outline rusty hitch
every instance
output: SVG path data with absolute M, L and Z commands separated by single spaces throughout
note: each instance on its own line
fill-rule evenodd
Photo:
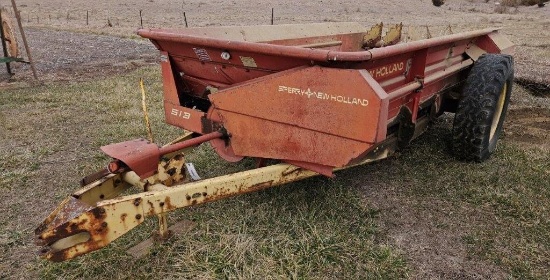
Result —
M 84 178 L 80 182 L 84 188 L 68 197 L 34 230 L 37 237 L 36 243 L 41 246 L 40 255 L 45 258 L 55 261 L 62 261 L 103 247 L 129 230 L 141 223 L 145 214 L 140 204 L 141 198 L 130 201 L 119 200 L 109 204 L 103 204 L 115 197 L 132 185 L 140 187 L 144 191 L 166 188 L 177 183 L 181 183 L 185 178 L 184 160 L 182 154 L 177 154 L 170 159 L 160 159 L 162 157 L 211 140 L 224 137 L 224 132 L 214 132 L 194 138 L 160 147 L 141 139 L 112 144 L 100 148 L 113 159 L 106 168 Z M 186 134 L 182 140 L 189 138 L 192 134 Z M 113 204 L 118 207 L 111 208 Z
M 105 209 L 100 201 L 102 197 L 114 197 L 130 186 L 122 181 L 120 175 L 108 175 L 102 179 L 84 188 L 65 199 L 35 230 L 36 244 L 40 246 L 39 255 L 44 258 L 54 261 L 62 261 L 101 248 L 140 223 L 141 222 L 129 217 L 123 220 L 123 227 L 126 231 L 113 230 L 115 222 L 116 209 Z M 97 204 L 92 201 L 94 196 L 97 196 Z M 129 203 L 118 203 L 122 205 Z
M 191 182 L 180 182 L 174 185 L 170 186 L 160 181 L 150 183 L 157 175 L 142 181 L 135 172 L 129 171 L 118 174 L 111 174 L 83 188 L 66 199 L 53 211 L 35 231 L 37 245 L 42 246 L 39 252 L 41 257 L 53 261 L 64 261 L 104 247 L 116 239 L 140 224 L 149 216 L 160 216 L 176 209 L 200 204 L 240 194 L 259 190 L 318 175 L 318 173 L 283 163 L 213 178 Z M 116 197 L 131 186 L 143 188 L 138 194 Z
M 184 149 L 192 142 L 184 141 L 175 146 L 170 144 L 167 149 L 157 148 L 160 152 L 169 151 L 173 153 L 163 156 L 157 163 L 156 174 L 143 179 L 135 171 L 127 170 L 114 174 L 110 173 L 88 184 L 65 199 L 35 230 L 37 245 L 41 246 L 39 253 L 41 257 L 53 261 L 61 261 L 68 260 L 104 247 L 140 224 L 148 217 L 157 216 L 159 220 L 159 235 L 164 236 L 166 229 L 166 213 L 178 209 L 280 185 L 318 175 L 320 173 L 287 163 L 282 163 L 197 181 L 189 181 L 186 177 L 186 167 L 182 150 L 175 151 L 175 147 Z M 362 161 L 344 168 L 376 161 L 386 157 L 393 152 L 396 143 L 392 140 L 375 149 Z M 119 196 L 131 187 L 138 188 L 138 193 L 123 196 Z M 219 135 L 214 134 L 202 140 L 212 137 Z
M 35 230 L 36 244 L 40 246 L 39 255 L 43 258 L 53 261 L 64 261 L 104 247 L 116 239 L 140 224 L 149 216 L 157 216 L 159 220 L 159 236 L 167 236 L 166 213 L 173 210 L 278 185 L 316 175 L 317 173 L 287 164 L 280 164 L 234 174 L 193 182 L 186 181 L 186 169 L 184 157 L 181 152 L 210 140 L 225 137 L 223 132 L 215 132 L 187 140 L 192 134 L 182 137 L 180 142 L 161 147 L 143 140 L 134 140 L 105 146 L 101 149 L 115 159 L 108 165 L 112 168 L 114 162 L 118 167 L 113 169 L 107 168 L 84 178 L 81 182 L 84 186 L 64 200 Z M 131 187 L 136 187 L 139 191 L 136 195 L 119 196 Z
M 144 139 L 139 139 L 116 143 L 100 147 L 103 152 L 113 158 L 114 160 L 108 164 L 107 169 L 110 173 L 121 173 L 129 168 L 133 171 L 142 179 L 152 176 L 157 170 L 157 164 L 162 156 L 187 148 L 192 147 L 211 140 L 227 136 L 225 132 L 216 131 L 178 143 L 161 147 Z M 105 174 L 100 171 L 98 174 Z

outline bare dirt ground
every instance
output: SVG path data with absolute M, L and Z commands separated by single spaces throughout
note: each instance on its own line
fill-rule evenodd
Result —
M 184 1 L 178 2 L 165 0 L 111 1 L 41 1 L 23 0 L 19 2 L 23 23 L 27 26 L 54 28 L 64 30 L 136 38 L 135 31 L 140 27 L 184 27 L 184 14 L 190 27 L 229 25 L 247 25 L 270 24 L 271 8 L 274 8 L 274 20 L 275 24 L 338 21 L 354 21 L 370 26 L 378 22 L 389 24 L 403 22 L 406 27 L 404 32 L 424 37 L 429 33 L 433 36 L 448 34 L 450 29 L 454 32 L 490 27 L 499 27 L 517 45 L 516 64 L 516 77 L 541 84 L 544 90 L 550 90 L 550 74 L 547 70 L 550 65 L 550 37 L 548 33 L 550 26 L 548 7 L 540 8 L 533 6 L 509 7 L 506 13 L 495 13 L 495 3 L 482 1 L 466 0 L 449 1 L 443 7 L 434 7 L 429 0 L 412 1 L 406 5 L 399 1 L 371 1 L 366 5 L 359 1 L 307 1 L 289 4 L 282 1 L 276 3 L 265 1 Z M 51 33 L 47 30 L 35 31 L 28 29 L 31 44 L 42 75 L 46 75 L 45 80 L 55 80 L 52 68 L 67 72 L 57 75 L 61 79 L 68 79 L 73 71 L 76 76 L 81 76 L 83 72 L 94 73 L 103 71 L 111 65 L 121 67 L 123 63 L 137 64 L 144 58 L 134 56 L 155 55 L 152 49 L 148 53 L 132 44 L 123 45 L 124 41 L 115 44 L 113 38 L 93 37 L 84 38 L 73 33 Z M 45 55 L 44 51 L 54 49 L 54 53 Z M 11 11 L 9 3 L 0 4 Z
M 61 81 L 72 81 L 101 78 L 135 69 L 142 66 L 156 63 L 156 49 L 148 41 L 127 39 L 111 36 L 87 34 L 33 27 L 25 28 L 26 35 L 32 50 L 32 55 L 36 63 L 36 69 L 40 80 L 44 82 Z M 0 86 L 10 86 L 10 82 L 14 83 L 33 80 L 29 65 L 13 64 L 15 76 L 9 77 L 5 69 L 0 70 Z
M 516 77 L 548 87 L 550 80 L 550 8 L 528 7 L 510 8 L 509 13 L 502 14 L 494 13 L 495 4 L 482 1 L 448 0 L 446 5 L 439 8 L 432 6 L 430 1 L 338 1 L 281 1 L 274 3 L 267 1 L 177 1 L 159 0 L 113 1 L 63 1 L 59 0 L 45 1 L 19 0 L 19 4 L 41 81 L 49 82 L 97 79 L 156 63 L 156 51 L 149 42 L 135 38 L 133 33 L 140 23 L 139 13 L 142 9 L 144 27 L 180 27 L 184 24 L 183 15 L 185 11 L 190 26 L 269 24 L 271 7 L 275 9 L 275 24 L 332 21 L 356 21 L 368 26 L 381 21 L 389 24 L 400 22 L 413 27 L 419 32 L 424 32 L 429 25 L 432 35 L 441 35 L 449 24 L 454 32 L 492 26 L 503 28 L 502 32 L 517 44 Z M 484 209 L 457 208 L 432 200 L 410 200 L 402 194 L 402 190 L 383 186 L 369 186 L 365 191 L 365 200 L 381 210 L 380 226 L 387 236 L 383 241 L 403 252 L 411 262 L 411 276 L 417 278 L 452 278 L 456 279 L 505 278 L 507 274 L 493 264 L 467 258 L 467 249 L 460 240 L 461 233 L 469 231 L 465 225 L 477 223 L 477 218 Z M 527 150 L 534 147 L 546 152 L 550 152 L 550 97 L 535 97 L 516 84 L 503 138 Z M 31 81 L 27 64 L 15 67 L 16 75 L 9 80 L 4 68 L 0 66 L 0 88 L 17 86 Z M 25 210 L 28 216 L 43 216 L 44 206 Z M 32 254 L 24 253 L 17 258 L 32 258 Z M 359 178 L 363 183 L 368 185 L 368 178 Z M 89 25 L 86 25 L 86 10 L 89 16 Z M 1 1 L 0 5 L 9 6 L 7 1 Z M 55 201 L 43 201 L 50 206 Z M 18 259 L 17 263 L 26 263 Z

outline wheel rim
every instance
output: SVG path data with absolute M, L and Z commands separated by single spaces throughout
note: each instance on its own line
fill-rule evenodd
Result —
M 496 106 L 495 110 L 495 114 L 494 114 L 491 126 L 490 136 L 490 140 L 492 140 L 497 130 L 504 107 L 505 100 L 507 89 L 507 83 L 505 83 L 499 96 Z

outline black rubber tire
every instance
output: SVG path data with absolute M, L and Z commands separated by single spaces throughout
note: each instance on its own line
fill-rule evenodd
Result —
M 457 159 L 481 162 L 489 158 L 496 149 L 497 142 L 501 132 L 511 94 L 513 81 L 513 59 L 510 55 L 492 54 L 484 54 L 476 61 L 467 78 L 455 115 L 452 134 L 453 140 L 453 151 Z

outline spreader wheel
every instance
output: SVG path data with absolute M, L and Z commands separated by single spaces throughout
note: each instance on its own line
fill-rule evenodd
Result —
M 7 49 L 9 58 L 10 57 L 18 57 L 19 55 L 19 50 L 12 22 L 9 14 L 5 8 L 1 8 L 0 11 L 2 19 L 2 26 L 3 30 Z
M 465 160 L 474 160 L 478 162 L 486 160 L 495 150 L 505 117 L 511 94 L 513 79 L 513 59 L 510 55 L 492 54 L 484 54 L 477 60 L 467 78 L 465 86 L 455 114 L 453 129 L 453 149 L 457 158 Z

